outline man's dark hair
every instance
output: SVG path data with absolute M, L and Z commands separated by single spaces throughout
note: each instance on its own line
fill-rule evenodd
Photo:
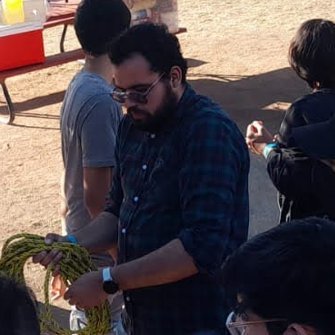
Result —
M 238 314 L 250 310 L 265 319 L 279 318 L 287 320 L 284 324 L 268 323 L 269 334 L 281 334 L 290 323 L 298 323 L 315 327 L 316 334 L 329 335 L 334 334 L 335 294 L 335 223 L 321 218 L 308 218 L 283 224 L 253 238 L 240 247 L 237 251 L 228 258 L 224 267 L 222 281 L 228 297 L 229 304 Z M 238 302 L 237 295 L 242 298 L 242 302 Z
M 26 288 L 13 280 L 1 274 L 0 275 L 0 333 L 8 335 L 39 335 L 40 333 L 39 323 L 35 306 Z
M 109 43 L 117 36 L 126 29 L 129 28 L 131 17 L 130 11 L 122 0 L 82 0 L 77 9 L 74 25 L 77 37 L 84 51 L 94 56 L 99 56 L 107 53 Z
M 321 88 L 335 88 L 335 24 L 331 21 L 319 19 L 312 19 L 303 23 L 298 30 L 290 45 L 289 52 L 289 63 L 298 76 L 307 82 L 311 88 L 315 88 L 316 81 L 320 83 Z
M 132 27 L 114 40 L 111 46 L 109 55 L 113 64 L 119 65 L 136 54 L 143 56 L 149 63 L 152 71 L 166 74 L 168 76 L 172 67 L 176 66 L 180 67 L 182 74 L 182 82 L 186 82 L 187 62 L 183 57 L 181 51 L 180 44 L 176 36 L 168 32 L 167 26 L 162 25 L 158 25 L 150 23 L 144 23 Z

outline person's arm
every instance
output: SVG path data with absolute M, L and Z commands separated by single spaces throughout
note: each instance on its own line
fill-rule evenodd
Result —
M 117 135 L 116 141 L 115 158 L 115 166 L 112 185 L 104 211 L 97 216 L 93 221 L 80 230 L 77 231 L 72 235 L 78 244 L 88 249 L 89 252 L 109 251 L 116 248 L 118 231 L 118 218 L 123 195 L 120 178 L 118 153 L 119 151 L 119 140 Z M 33 261 L 47 267 L 52 262 L 56 265 L 62 257 L 61 253 L 55 249 L 50 252 L 42 252 L 33 257 Z M 69 236 L 62 236 L 51 233 L 46 235 L 45 239 L 45 243 L 49 245 L 56 241 L 63 242 L 69 242 Z
M 290 198 L 302 197 L 302 196 L 306 197 L 313 192 L 314 184 L 313 177 L 317 162 L 304 154 L 297 148 L 281 148 L 277 147 L 270 151 L 266 157 L 268 174 L 273 184 L 280 193 Z
M 180 240 L 176 239 L 161 248 L 145 256 L 130 262 L 119 265 L 114 267 L 110 270 L 114 279 L 118 283 L 119 289 L 124 290 L 152 286 L 174 282 L 193 275 L 197 273 L 198 271 L 191 256 L 185 250 Z M 63 297 L 72 305 L 75 305 L 81 308 L 89 308 L 100 305 L 107 299 L 108 295 L 103 290 L 102 270 L 85 274 L 72 284 Z
M 186 251 L 182 243 L 179 239 L 174 239 L 163 247 L 149 254 L 130 262 L 115 266 L 112 270 L 112 274 L 119 286 L 121 290 L 126 290 L 138 288 L 165 284 L 178 281 L 196 274 L 198 271 L 193 259 Z
M 272 150 L 267 159 L 267 169 L 269 176 L 277 190 L 282 194 L 291 199 L 314 199 L 318 205 L 320 213 L 332 219 L 335 219 L 335 210 L 334 206 L 335 200 L 335 174 L 331 168 L 319 160 L 308 157 L 299 150 L 295 148 L 291 149 L 280 148 Z
M 113 170 L 113 177 L 112 184 L 105 203 L 104 211 L 101 213 L 89 224 L 73 234 L 73 235 L 80 245 L 88 249 L 88 251 L 92 253 L 94 252 L 105 251 L 116 247 L 117 242 L 119 214 L 121 205 L 123 198 L 123 193 L 121 183 L 119 160 L 120 144 L 120 133 L 122 129 L 122 121 L 118 128 L 118 133 L 115 139 L 115 150 L 114 155 L 115 167 Z
M 112 176 L 112 168 L 108 167 L 92 168 L 83 168 L 84 199 L 85 205 L 89 213 L 91 218 L 94 219 L 98 214 L 102 212 L 105 206 L 106 202 L 106 196 L 110 188 Z
M 117 106 L 112 102 L 110 97 L 101 96 L 98 102 L 95 103 L 82 125 L 80 134 L 82 154 L 84 203 L 92 219 L 96 217 L 104 208 L 106 203 L 106 197 L 111 186 L 112 174 L 112 167 L 115 166 L 115 156 L 114 156 L 116 140 L 116 132 L 118 127 L 120 112 Z
M 63 235 L 66 234 L 66 218 L 68 211 L 68 210 L 65 193 L 65 168 L 62 172 L 61 176 L 60 185 L 60 215 L 61 219 L 62 233 Z
M 111 213 L 103 211 L 92 221 L 87 225 L 73 234 L 79 245 L 87 249 L 91 253 L 106 251 L 110 249 L 115 248 L 117 242 L 118 228 L 118 217 Z
M 102 212 L 89 224 L 85 226 L 82 230 L 77 231 L 75 234 L 63 236 L 52 233 L 47 234 L 45 238 L 45 243 L 48 245 L 58 242 L 76 243 L 87 249 L 90 253 L 110 250 L 116 247 L 117 242 L 118 228 L 118 218 L 110 212 Z M 53 273 L 54 277 L 60 273 L 60 267 L 58 263 L 62 258 L 62 252 L 55 248 L 49 252 L 43 251 L 33 256 L 33 262 L 38 263 L 45 267 L 49 266 L 51 264 L 55 265 L 55 270 Z
M 261 121 L 254 121 L 248 125 L 246 133 L 246 142 L 251 152 L 258 155 L 262 155 L 264 152 L 265 147 L 269 144 L 273 142 L 274 138 L 274 137 L 264 126 L 263 122 Z

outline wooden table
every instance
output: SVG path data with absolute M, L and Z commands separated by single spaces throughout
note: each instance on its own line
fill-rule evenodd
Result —
M 73 24 L 75 13 L 78 3 L 78 1 L 71 1 L 67 2 L 61 1 L 53 1 L 48 4 L 50 5 L 49 14 L 43 28 L 46 29 L 60 25 L 63 25 L 63 30 L 60 39 L 60 52 L 54 55 L 46 57 L 45 62 L 38 64 L 29 65 L 7 70 L 0 71 L 0 82 L 6 101 L 7 114 L 0 116 L 0 123 L 10 124 L 14 121 L 15 115 L 14 105 L 13 104 L 7 87 L 5 81 L 7 78 L 34 71 L 66 63 L 83 58 L 84 56 L 82 49 L 78 49 L 69 51 L 64 51 L 64 43 L 68 25 Z
M 53 0 L 49 2 L 50 7 L 48 16 L 43 28 L 45 29 L 61 25 L 63 25 L 63 30 L 60 39 L 60 51 L 55 55 L 46 57 L 45 62 L 38 64 L 29 65 L 17 68 L 1 71 L 0 72 L 0 82 L 6 101 L 6 109 L 7 113 L 3 115 L 0 115 L 0 123 L 10 124 L 14 121 L 15 115 L 14 106 L 5 82 L 7 78 L 55 66 L 74 61 L 83 58 L 84 56 L 82 49 L 78 49 L 69 51 L 64 51 L 64 43 L 68 25 L 73 23 L 76 10 L 80 0 L 67 0 L 67 3 L 62 0 Z M 180 28 L 177 33 L 187 32 L 185 28 Z

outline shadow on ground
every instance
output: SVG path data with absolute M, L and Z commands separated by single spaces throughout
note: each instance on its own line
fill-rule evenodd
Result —
M 307 92 L 307 88 L 303 81 L 298 78 L 289 67 L 258 75 L 242 77 L 241 76 L 227 75 L 203 74 L 191 73 L 189 83 L 200 93 L 209 96 L 223 107 L 244 131 L 248 123 L 256 119 L 265 121 L 273 131 L 278 129 L 279 124 L 283 116 L 283 112 L 280 107 L 282 102 L 289 103 Z
M 210 73 L 204 74 L 196 69 L 206 63 L 200 60 L 188 59 L 189 65 L 192 69 L 189 78 L 189 83 L 200 93 L 210 97 L 221 105 L 236 122 L 243 133 L 250 122 L 254 120 L 263 120 L 268 128 L 273 132 L 277 131 L 284 114 L 285 107 L 294 100 L 308 91 L 307 87 L 303 81 L 299 79 L 290 68 L 284 68 L 253 76 L 221 75 Z M 264 159 L 252 155 L 251 160 L 250 185 L 249 189 L 250 195 L 250 213 L 251 217 L 250 236 L 258 233 L 274 225 L 278 219 L 278 210 L 276 202 L 276 193 L 266 173 Z M 57 119 L 60 115 L 40 114 L 32 110 L 57 103 L 63 99 L 64 91 L 44 96 L 36 97 L 14 104 L 19 117 L 25 117 Z M 29 127 L 25 123 L 20 122 L 20 127 Z M 45 130 L 51 129 L 41 128 Z
M 277 129 L 283 116 L 282 109 L 278 108 L 278 102 L 291 102 L 302 94 L 306 92 L 306 86 L 301 79 L 300 81 L 289 67 L 253 76 L 219 75 L 210 73 L 205 74 L 193 72 L 189 77 L 190 84 L 200 93 L 209 96 L 217 102 L 221 104 L 224 108 L 237 123 L 244 132 L 247 124 L 254 119 L 260 119 L 265 121 L 273 131 Z M 61 102 L 64 96 L 64 90 L 47 95 L 32 98 L 19 102 L 14 102 L 14 106 L 17 116 L 37 118 L 59 119 L 59 115 L 37 113 L 31 112 L 35 109 Z M 189 66 L 195 68 L 205 64 L 204 60 L 188 59 Z M 4 111 L 3 99 L 1 99 L 0 110 Z M 269 105 L 270 109 L 266 109 Z

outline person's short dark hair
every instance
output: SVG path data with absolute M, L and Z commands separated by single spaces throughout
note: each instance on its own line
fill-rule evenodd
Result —
M 13 280 L 1 274 L 0 275 L 0 333 L 8 335 L 40 335 L 40 329 L 36 309 L 27 289 Z
M 312 19 L 303 23 L 298 30 L 290 45 L 289 52 L 289 63 L 298 76 L 307 82 L 311 88 L 315 88 L 315 83 L 319 81 L 321 88 L 331 88 L 335 87 L 335 25 L 332 21 L 319 19 Z
M 282 333 L 290 323 L 297 323 L 311 326 L 316 329 L 316 334 L 329 335 L 334 334 L 335 296 L 335 223 L 321 218 L 308 218 L 283 224 L 253 238 L 247 242 L 228 258 L 223 269 L 222 282 L 227 294 L 229 305 L 239 314 L 249 310 L 266 319 L 278 318 L 288 320 L 282 323 L 268 323 L 267 327 L 271 335 Z M 242 302 L 238 302 L 237 295 L 242 298 Z
M 133 55 L 138 54 L 145 58 L 149 62 L 152 71 L 162 73 L 169 75 L 170 71 L 173 66 L 179 66 L 182 72 L 182 82 L 186 82 L 187 64 L 185 59 L 183 58 L 179 42 L 176 36 L 168 32 L 167 26 L 162 25 L 158 25 L 150 23 L 144 23 L 132 27 L 126 31 L 113 41 L 109 53 L 112 63 L 116 65 L 120 65 L 126 60 L 132 57 Z
M 107 53 L 109 43 L 125 29 L 129 28 L 131 17 L 129 9 L 122 0 L 82 0 L 76 12 L 74 25 L 77 37 L 84 51 L 94 56 L 98 56 Z

